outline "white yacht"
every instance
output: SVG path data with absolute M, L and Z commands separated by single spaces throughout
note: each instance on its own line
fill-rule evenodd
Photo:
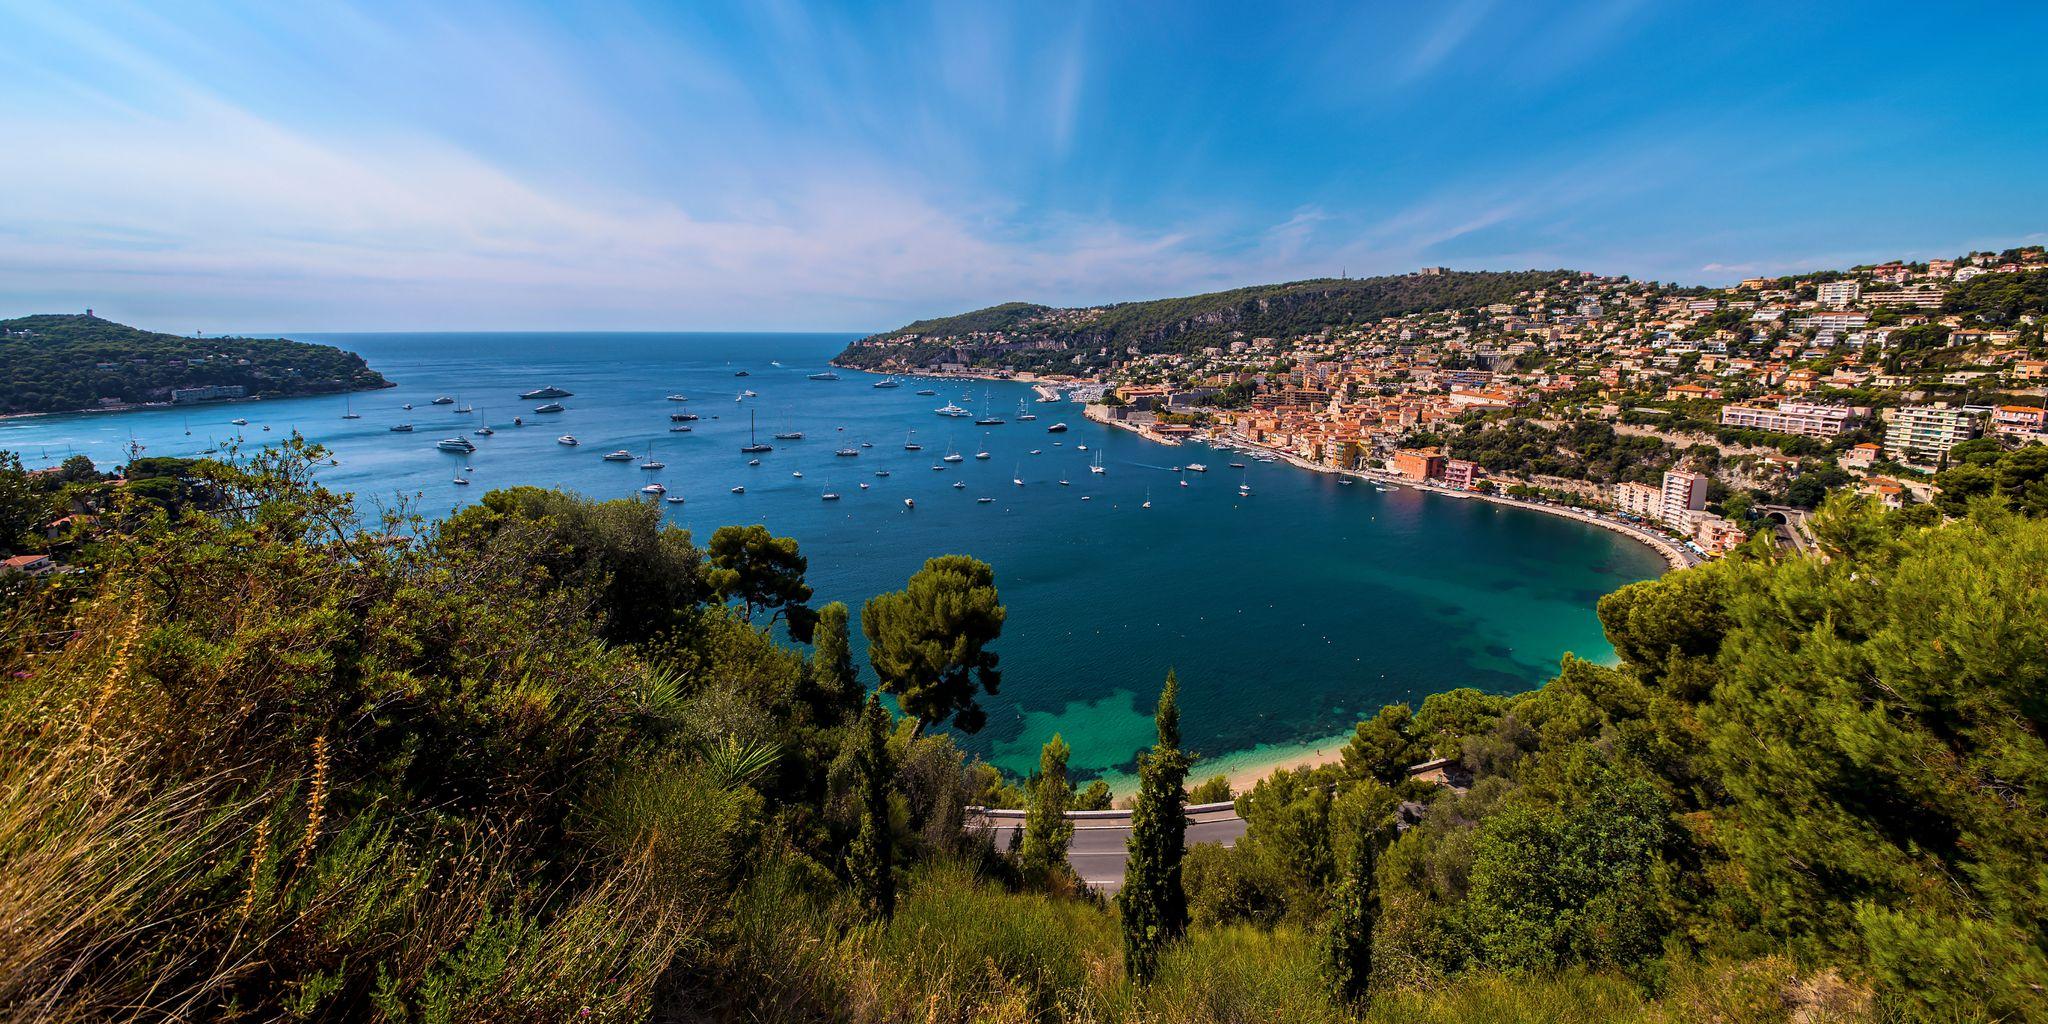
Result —
M 938 415 L 951 418 L 963 418 L 968 417 L 972 414 L 968 410 L 950 402 L 946 405 L 933 411 Z
M 476 446 L 466 438 L 455 437 L 440 440 L 436 442 L 436 447 L 443 451 L 455 452 L 467 454 L 476 451 Z
M 663 485 L 657 482 L 646 485 L 640 488 L 641 493 L 652 495 L 666 494 L 667 488 Z
M 1101 461 L 1101 453 L 1097 451 L 1094 461 L 1089 467 L 1092 474 L 1102 475 L 1107 472 Z
M 581 443 L 572 435 L 565 434 L 557 439 L 558 443 L 565 446 L 576 446 Z
M 607 454 L 603 458 L 604 461 L 620 462 L 627 462 L 633 459 L 632 453 L 628 450 L 620 449 Z

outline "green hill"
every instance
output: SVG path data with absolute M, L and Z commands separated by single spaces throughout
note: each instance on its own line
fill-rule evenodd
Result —
M 330 346 L 281 339 L 193 338 L 143 330 L 88 315 L 45 314 L 0 321 L 0 414 L 72 411 L 107 405 L 167 402 L 173 389 L 213 386 L 240 386 L 252 397 L 282 397 L 391 387 L 391 382 L 369 367 L 359 355 Z
M 1102 366 L 1121 353 L 1183 351 L 1254 337 L 1288 337 L 1393 316 L 1477 307 L 1514 300 L 1520 293 L 1555 285 L 1576 275 L 1558 270 L 1397 275 L 1358 279 L 1322 279 L 1248 287 L 1200 295 L 1081 308 L 1058 308 L 1019 301 L 954 316 L 922 320 L 859 340 L 838 356 L 839 364 L 862 369 L 904 370 L 944 362 L 1047 372 L 1080 372 Z

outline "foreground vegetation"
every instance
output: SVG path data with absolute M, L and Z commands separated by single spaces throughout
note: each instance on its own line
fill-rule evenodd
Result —
M 1003 611 L 989 567 L 963 555 L 941 558 L 862 612 L 873 679 L 857 670 L 847 608 L 813 607 L 798 546 L 759 527 L 722 529 L 702 547 L 644 503 L 506 490 L 436 526 L 396 516 L 370 524 L 308 479 L 322 453 L 293 443 L 240 466 L 180 465 L 175 492 L 126 494 L 71 556 L 82 571 L 0 589 L 0 1020 L 620 1020 L 1723 1021 L 2032 1020 L 2048 1014 L 2048 813 L 2048 525 L 1987 497 L 1946 525 L 1835 499 L 1812 520 L 1828 559 L 1782 558 L 1764 548 L 1611 594 L 1599 607 L 1620 664 L 1568 661 L 1545 688 L 1512 697 L 1457 690 L 1361 722 L 1342 764 L 1279 774 L 1237 798 L 1250 832 L 1235 848 L 1181 847 L 1172 813 L 1190 773 L 1169 682 L 1143 776 L 1128 897 L 1110 904 L 1065 870 L 1058 810 L 1101 799 L 1072 792 L 1059 739 L 1021 785 L 962 755 L 940 723 L 972 730 L 997 672 Z M 972 803 L 1033 808 L 1017 850 L 999 851 L 963 828 Z M 1409 765 L 1449 757 L 1460 791 L 1408 778 Z

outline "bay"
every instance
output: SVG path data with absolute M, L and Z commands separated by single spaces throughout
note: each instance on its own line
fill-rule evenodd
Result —
M 1039 745 L 1057 730 L 1073 745 L 1076 775 L 1119 777 L 1151 739 L 1150 706 L 1169 667 L 1181 678 L 1184 737 L 1213 770 L 1337 735 L 1383 704 L 1466 685 L 1501 693 L 1540 684 L 1565 653 L 1611 661 L 1593 609 L 1599 595 L 1664 569 L 1648 548 L 1606 531 L 1523 509 L 1356 483 L 1193 445 L 1169 449 L 1085 420 L 1077 404 L 1041 404 L 1023 383 L 906 379 L 898 389 L 874 389 L 875 376 L 842 370 L 837 381 L 810 380 L 852 336 L 816 334 L 578 334 L 574 333 L 293 334 L 357 351 L 399 387 L 373 393 L 0 421 L 0 445 L 41 466 L 82 451 L 104 468 L 124 462 L 131 439 L 151 455 L 195 455 L 238 434 L 251 446 L 299 432 L 332 450 L 338 462 L 321 479 L 367 504 L 409 497 L 430 516 L 476 501 L 491 488 L 526 484 L 565 488 L 598 498 L 635 498 L 650 479 L 687 499 L 661 508 L 702 543 L 719 524 L 760 522 L 801 542 L 821 604 L 897 588 L 931 555 L 966 552 L 992 563 L 1010 617 L 1000 642 L 1002 689 L 987 699 L 989 726 L 961 743 L 1014 774 L 1034 769 Z M 562 413 L 540 414 L 518 394 L 552 384 L 573 392 Z M 1008 420 L 987 429 L 932 413 L 949 401 Z M 479 447 L 468 457 L 436 450 L 434 441 L 465 434 Z M 748 467 L 749 420 L 773 450 Z M 696 413 L 690 432 L 669 431 L 675 412 Z M 638 468 L 651 450 L 666 467 L 655 473 Z M 1172 472 L 1188 461 L 1208 464 L 1207 473 Z M 617 448 L 634 453 L 630 462 L 602 461 Z M 967 458 L 941 463 L 949 447 Z M 1088 472 L 1097 453 L 1108 471 Z

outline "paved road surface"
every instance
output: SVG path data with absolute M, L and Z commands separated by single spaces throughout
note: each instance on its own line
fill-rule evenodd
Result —
M 1068 813 L 1076 829 L 1068 858 L 1078 875 L 1092 887 L 1114 893 L 1122 884 L 1130 826 L 1129 810 Z M 1230 803 L 1189 806 L 1188 844 L 1213 843 L 1229 847 L 1245 834 L 1245 826 Z M 983 810 L 969 809 L 969 826 L 989 830 L 998 849 L 1007 849 L 1013 833 L 1023 825 L 1023 810 Z

